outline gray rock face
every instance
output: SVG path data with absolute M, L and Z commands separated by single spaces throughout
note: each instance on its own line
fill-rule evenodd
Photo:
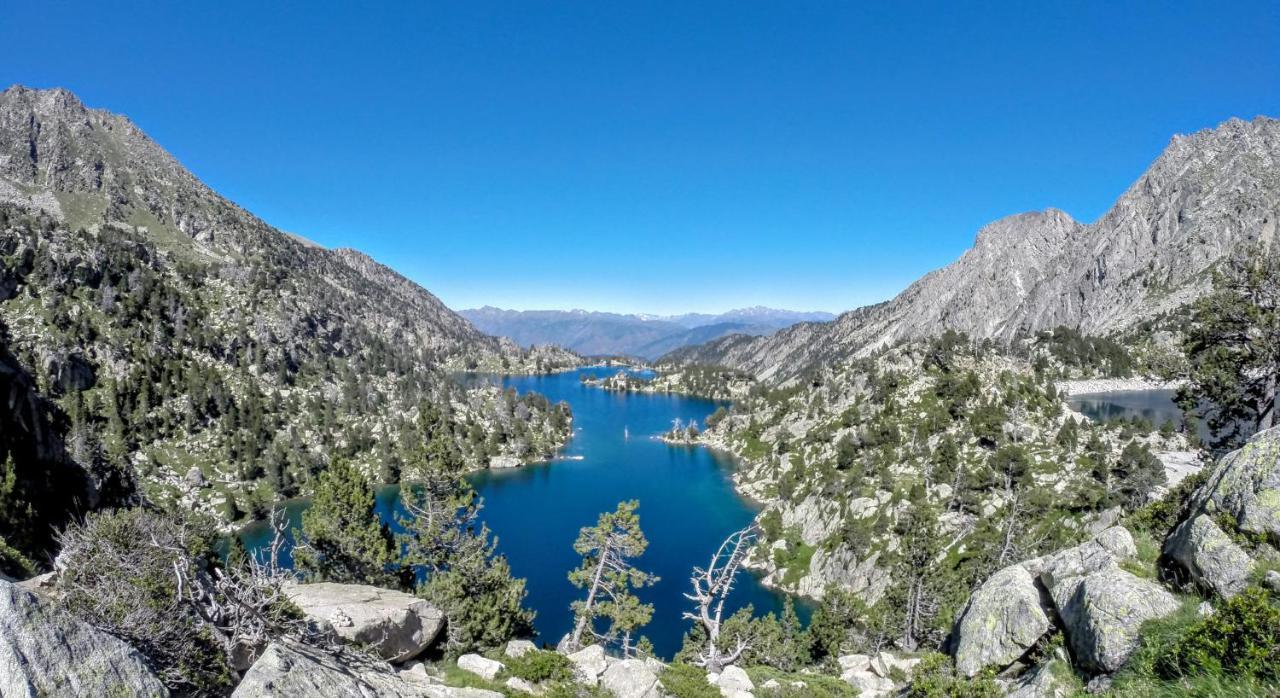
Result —
M 1254 435 L 1244 447 L 1223 457 L 1205 484 L 1197 491 L 1195 498 L 1201 510 L 1209 514 L 1226 513 L 1234 519 L 1241 531 L 1267 537 L 1274 541 L 1280 540 L 1280 426 Z
M 289 597 L 308 617 L 328 623 L 342 639 L 361 646 L 373 648 L 382 658 L 394 662 L 406 661 L 422 653 L 438 637 L 445 620 L 443 612 L 423 600 L 406 593 L 369 586 L 328 583 L 290 585 L 286 590 Z
M 636 659 L 628 659 L 611 662 L 599 679 L 599 684 L 617 698 L 661 698 L 664 694 L 661 689 L 656 668 L 647 661 Z
M 1017 564 L 996 573 L 972 594 L 956 626 L 953 647 L 958 670 L 970 677 L 988 666 L 1005 667 L 1018 658 L 1049 629 L 1049 619 L 1056 616 L 1062 619 L 1064 632 L 1080 665 L 1090 672 L 1113 672 L 1123 664 L 1138 644 L 1138 628 L 1144 621 L 1170 614 L 1179 607 L 1175 598 L 1157 584 L 1137 577 L 1119 567 L 1118 562 L 1137 554 L 1132 537 L 1125 528 L 1117 526 L 1102 531 L 1081 545 Z
M 323 698 L 502 698 L 500 693 L 479 689 L 445 687 L 399 675 L 384 663 L 368 660 L 349 652 L 340 659 L 317 649 L 289 642 L 273 642 L 245 675 L 233 694 L 233 698 L 292 698 L 298 696 Z
M 1049 618 L 1041 604 L 1040 591 L 1032 574 L 1019 564 L 997 572 L 974 591 L 960 616 L 956 631 L 957 642 L 955 650 L 956 669 L 966 676 L 972 677 L 988 666 L 1007 666 L 1020 657 L 1046 633 L 1050 626 Z
M 1086 576 L 1077 584 L 1071 596 L 1058 606 L 1068 640 L 1078 663 L 1087 670 L 1105 673 L 1113 672 L 1122 667 L 1139 643 L 1139 628 L 1143 622 L 1173 614 L 1179 608 L 1176 599 L 1156 583 L 1139 578 L 1114 566 Z
M 890 571 L 877 565 L 881 553 L 875 552 L 861 561 L 849 545 L 843 543 L 831 552 L 821 548 L 815 551 L 810 561 L 809 574 L 800 579 L 797 591 L 802 595 L 819 600 L 823 598 L 828 586 L 832 584 L 841 586 L 857 594 L 869 604 L 874 604 L 883 596 L 891 580 Z
M 1138 321 L 1179 307 L 1207 290 L 1207 268 L 1242 242 L 1274 240 L 1280 199 L 1280 121 L 1261 117 L 1248 122 L 1232 119 L 1213 129 L 1174 138 L 1155 162 L 1098 222 L 1084 226 L 1058 210 L 1019 214 L 991 223 L 978 233 L 974 246 L 952 264 L 926 275 L 888 302 L 847 312 L 831 323 L 801 323 L 767 337 L 733 336 L 674 352 L 666 357 L 672 361 L 724 365 L 753 373 L 762 380 L 785 384 L 818 363 L 861 355 L 899 339 L 933 336 L 950 327 L 978 338 L 1009 338 L 1021 328 L 1039 330 L 1066 324 L 1094 335 L 1125 328 Z
M 1247 553 L 1228 536 L 1206 515 L 1200 514 L 1178 525 L 1164 545 L 1164 554 L 1184 568 L 1198 585 L 1224 598 L 1229 598 L 1240 592 L 1247 586 L 1255 564 Z
M 147 666 L 141 654 L 124 642 L 75 619 L 36 596 L 9 583 L 0 581 L 0 696 L 7 698 L 34 698 L 48 696 L 168 696 L 168 690 Z

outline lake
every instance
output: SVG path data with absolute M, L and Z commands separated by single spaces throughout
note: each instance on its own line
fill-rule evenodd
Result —
M 669 658 L 678 650 L 689 625 L 680 615 L 689 605 L 683 594 L 690 589 L 689 574 L 694 565 L 704 565 L 724 537 L 752 521 L 757 509 L 735 493 L 730 478 L 735 466 L 732 457 L 700 447 L 674 447 L 652 438 L 670 428 L 673 419 L 704 421 L 719 403 L 685 396 L 610 392 L 581 385 L 581 374 L 609 375 L 618 369 L 588 368 L 545 376 L 467 376 L 466 381 L 489 381 L 521 391 L 537 391 L 554 402 L 565 400 L 573 407 L 575 435 L 559 460 L 512 469 L 480 471 L 469 478 L 485 502 L 481 517 L 498 538 L 500 551 L 508 557 L 514 574 L 528 579 L 526 605 L 537 611 L 537 641 L 553 644 L 571 627 L 570 603 L 583 594 L 568 582 L 567 573 L 581 562 L 571 547 L 581 527 L 594 524 L 600 512 L 612 511 L 621 500 L 638 499 L 640 523 L 651 545 L 637 566 L 662 578 L 655 586 L 640 591 L 641 599 L 656 606 L 652 622 L 639 632 L 651 639 L 658 655 Z M 744 571 L 725 611 L 730 612 L 751 603 L 759 614 L 781 610 L 783 596 L 762 586 Z M 378 490 L 378 511 L 388 520 L 398 503 L 398 487 L 383 487 Z M 263 524 L 245 528 L 241 537 L 251 550 L 264 544 L 269 533 Z M 295 500 L 285 507 L 291 521 L 297 523 L 307 503 Z M 802 620 L 808 621 L 809 609 L 797 603 Z
M 1180 428 L 1184 421 L 1183 413 L 1174 402 L 1176 390 L 1132 390 L 1081 394 L 1070 397 L 1067 401 L 1071 408 L 1098 422 L 1137 418 L 1146 419 L 1158 428 L 1168 420 Z

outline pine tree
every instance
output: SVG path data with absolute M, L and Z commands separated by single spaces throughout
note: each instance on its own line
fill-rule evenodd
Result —
M 1280 255 L 1262 246 L 1243 252 L 1228 260 L 1214 278 L 1214 292 L 1195 302 L 1192 312 L 1193 319 L 1184 343 L 1184 350 L 1190 367 L 1188 384 L 1179 392 L 1179 403 L 1187 413 L 1196 412 L 1203 403 L 1209 405 L 1207 423 L 1212 434 L 1211 445 L 1216 452 L 1238 448 L 1250 432 L 1268 429 L 1277 423 L 1275 411 L 1280 380 Z
M 294 533 L 299 543 L 294 553 L 296 568 L 311 580 L 370 584 L 380 586 L 395 586 L 398 579 L 392 566 L 397 562 L 397 551 L 391 531 L 380 519 L 375 509 L 375 494 L 371 485 L 355 466 L 346 460 L 337 459 L 318 478 L 311 506 L 303 515 L 301 530 Z
M 584 557 L 581 566 L 569 574 L 570 581 L 576 586 L 587 590 L 586 598 L 572 603 L 576 623 L 567 643 L 569 649 L 582 648 L 585 632 L 593 630 L 596 619 L 603 617 L 610 619 L 614 629 L 627 633 L 648 622 L 652 612 L 652 604 L 639 604 L 630 590 L 651 585 L 658 581 L 657 577 L 635 568 L 628 560 L 642 555 L 649 544 L 640 528 L 636 501 L 620 502 L 614 512 L 601 514 L 595 526 L 582 528 L 573 549 Z

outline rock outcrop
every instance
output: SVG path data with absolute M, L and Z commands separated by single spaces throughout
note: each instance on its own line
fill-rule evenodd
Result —
M 909 679 L 920 659 L 911 658 L 899 658 L 889 652 L 881 652 L 876 655 L 854 654 L 838 657 L 837 662 L 841 670 L 840 677 L 859 691 L 861 698 L 881 698 L 897 694 L 904 686 L 902 679 Z
M 414 672 L 396 672 L 387 664 L 350 652 L 339 657 L 315 648 L 291 642 L 278 641 L 271 643 L 245 675 L 233 694 L 233 698 L 291 698 L 299 695 L 315 698 L 502 698 L 500 693 L 481 689 L 448 687 L 434 683 L 424 674 L 415 677 Z
M 445 622 L 444 613 L 426 601 L 406 593 L 369 586 L 331 583 L 292 584 L 285 589 L 290 599 L 310 618 L 329 624 L 342 639 L 377 652 L 382 658 L 392 662 L 403 662 L 418 656 L 436 640 Z
M 1143 622 L 1171 614 L 1179 608 L 1176 599 L 1158 584 L 1138 577 L 1120 567 L 1119 562 L 1134 556 L 1136 551 L 1131 535 L 1121 526 L 1106 529 L 1083 544 L 1011 566 L 996 573 L 972 594 L 956 625 L 952 646 L 958 670 L 970 677 L 987 667 L 1005 668 L 1022 656 L 1050 629 L 1050 619 L 1061 618 L 1062 629 L 1080 667 L 1092 673 L 1111 673 L 1123 665 L 1138 645 L 1138 630 Z
M 168 696 L 168 690 L 148 667 L 142 655 L 129 645 L 76 619 L 42 599 L 7 582 L 0 581 L 0 696 L 7 698 L 34 698 L 48 696 Z
M 1160 156 L 1099 220 L 1085 226 L 1058 209 L 1018 214 L 991 223 L 978 232 L 975 242 L 956 262 L 925 275 L 892 300 L 847 312 L 830 323 L 801 323 L 766 337 L 732 336 L 670 353 L 662 361 L 721 365 L 747 371 L 764 380 L 784 385 L 816 366 L 863 355 L 901 339 L 935 336 L 950 328 L 974 337 L 1008 339 L 1021 330 L 1043 330 L 1065 324 L 1090 334 L 1104 334 L 1181 307 L 1208 289 L 1208 268 L 1242 244 L 1263 243 L 1275 249 L 1280 180 L 1273 176 L 1280 164 L 1280 121 L 1260 116 L 1252 121 L 1233 120 L 1188 136 L 1175 136 Z
M 1224 597 L 1233 596 L 1246 586 L 1255 566 L 1248 552 L 1236 542 L 1232 533 L 1275 546 L 1280 545 L 1280 426 L 1254 434 L 1243 447 L 1222 457 L 1204 482 L 1193 494 L 1187 508 L 1187 515 L 1166 542 L 1163 550 L 1166 560 L 1174 564 L 1201 588 Z

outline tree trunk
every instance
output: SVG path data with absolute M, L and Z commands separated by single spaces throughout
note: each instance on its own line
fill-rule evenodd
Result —
M 1259 414 L 1257 427 L 1259 431 L 1270 429 L 1275 423 L 1275 408 L 1277 397 L 1277 376 L 1274 370 L 1267 376 L 1263 397 L 1263 404 Z
M 571 644 L 575 650 L 581 648 L 581 639 L 587 625 L 591 620 L 595 597 L 599 588 L 611 546 L 607 544 L 602 551 L 584 607 L 583 613 L 577 620 L 571 640 Z

